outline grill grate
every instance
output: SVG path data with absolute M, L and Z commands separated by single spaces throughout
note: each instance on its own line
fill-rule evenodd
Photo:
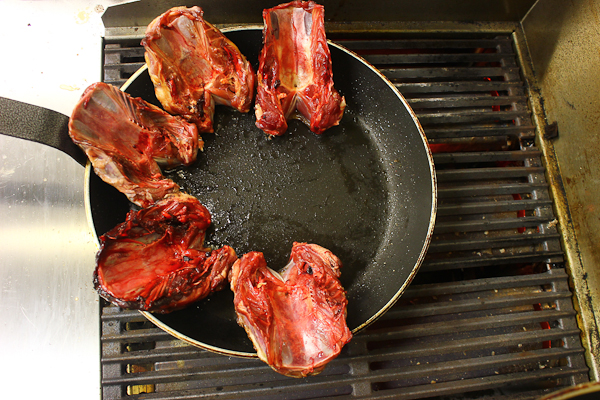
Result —
M 367 330 L 355 336 L 337 360 L 332 361 L 321 375 L 299 380 L 282 377 L 258 360 L 230 358 L 197 349 L 177 340 L 145 320 L 139 313 L 104 304 L 102 311 L 102 382 L 104 399 L 186 399 L 202 397 L 229 399 L 301 399 L 343 396 L 353 398 L 454 399 L 470 398 L 533 399 L 552 390 L 589 380 L 564 265 L 560 241 L 539 151 L 534 144 L 535 128 L 532 123 L 525 85 L 510 36 L 457 39 L 432 38 L 426 39 L 358 40 L 341 37 L 332 37 L 376 65 L 406 97 L 420 119 L 434 154 L 439 186 L 439 209 L 434 235 L 426 260 L 412 285 L 395 306 Z M 143 52 L 137 40 L 107 41 L 105 48 L 105 81 L 120 86 L 143 62 Z

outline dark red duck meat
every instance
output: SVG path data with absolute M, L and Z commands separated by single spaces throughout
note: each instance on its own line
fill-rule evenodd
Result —
M 234 294 L 234 304 L 239 324 L 243 326 L 252 341 L 260 359 L 267 363 L 276 371 L 287 376 L 300 377 L 316 374 L 322 371 L 326 364 L 337 356 L 345 344 L 351 339 L 352 335 L 346 324 L 346 311 L 347 301 L 344 290 L 339 281 L 341 261 L 328 250 L 315 244 L 294 243 L 289 263 L 279 274 L 268 268 L 262 252 L 251 252 L 246 254 L 234 264 L 229 274 L 230 284 Z
M 257 76 L 257 94 L 255 110 L 258 128 L 271 135 L 282 135 L 288 128 L 287 120 L 293 116 L 294 111 L 298 111 L 298 116 L 309 126 L 311 131 L 318 134 L 339 123 L 346 105 L 345 99 L 334 89 L 330 53 L 327 43 L 324 26 L 324 7 L 313 2 L 294 1 L 263 11 L 264 28 L 263 33 L 264 42 L 259 58 L 259 64 Z
M 134 98 L 111 85 L 103 83 L 95 83 L 88 87 L 75 107 L 69 122 L 69 133 L 73 141 L 85 151 L 99 177 L 122 192 L 133 202 L 140 206 L 145 207 L 171 193 L 179 192 L 179 187 L 172 181 L 163 177 L 159 165 L 169 168 L 181 165 L 189 165 L 195 160 L 200 142 L 196 126 L 178 117 L 172 116 L 161 109 L 139 98 Z
M 129 213 L 125 222 L 100 237 L 101 248 L 97 256 L 97 264 L 94 274 L 94 286 L 102 296 L 120 307 L 150 311 L 167 312 L 182 308 L 191 303 L 203 298 L 226 285 L 228 271 L 237 258 L 234 250 L 228 245 L 214 251 L 204 247 L 205 232 L 211 222 L 209 211 L 194 197 L 181 193 L 169 196 L 147 208 Z
M 215 104 L 225 104 L 243 112 L 249 111 L 254 95 L 255 77 L 253 69 L 234 43 L 229 40 L 215 27 L 203 19 L 203 10 L 196 6 L 191 8 L 181 7 L 173 8 L 158 17 L 148 25 L 142 44 L 146 50 L 145 56 L 150 76 L 154 84 L 156 96 L 166 110 L 172 114 L 181 115 L 198 126 L 200 132 L 213 132 L 213 116 Z

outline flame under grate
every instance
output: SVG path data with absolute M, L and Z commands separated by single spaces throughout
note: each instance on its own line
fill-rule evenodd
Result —
M 104 399 L 187 399 L 203 397 L 225 399 L 304 399 L 342 396 L 352 398 L 453 399 L 533 399 L 558 388 L 589 381 L 563 258 L 557 227 L 539 150 L 534 145 L 535 132 L 525 85 L 510 36 L 442 40 L 433 36 L 429 39 L 358 40 L 332 36 L 334 40 L 354 50 L 377 67 L 399 88 L 419 117 L 434 153 L 439 187 L 439 205 L 434 237 L 426 259 L 413 283 L 396 305 L 371 327 L 356 336 L 321 375 L 300 380 L 282 377 L 258 360 L 232 358 L 206 352 L 180 342 L 145 320 L 139 313 L 104 304 L 102 312 L 102 387 Z M 135 40 L 106 41 L 104 81 L 119 85 L 143 64 L 143 50 Z

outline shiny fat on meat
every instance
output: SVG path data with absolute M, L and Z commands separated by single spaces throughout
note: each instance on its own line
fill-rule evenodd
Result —
M 250 64 L 234 43 L 229 40 L 215 27 L 203 19 L 203 10 L 196 6 L 191 8 L 176 7 L 169 10 L 152 21 L 148 26 L 142 44 L 146 48 L 145 56 L 150 76 L 154 85 L 157 98 L 168 112 L 179 115 L 196 124 L 200 132 L 212 132 L 215 104 L 222 104 L 230 106 L 241 112 L 248 112 L 254 97 L 255 75 Z
M 288 127 L 287 120 L 292 117 L 297 109 L 300 118 L 309 126 L 311 131 L 318 134 L 339 123 L 343 115 L 346 104 L 344 99 L 334 87 L 331 60 L 324 27 L 324 7 L 313 2 L 294 1 L 263 11 L 264 28 L 263 33 L 263 47 L 259 57 L 259 64 L 257 76 L 257 93 L 255 109 L 256 125 L 266 133 L 272 135 L 283 135 Z
M 268 268 L 262 252 L 248 252 L 233 265 L 229 275 L 230 285 L 234 295 L 234 305 L 239 325 L 243 326 L 252 341 L 260 359 L 267 363 L 277 372 L 292 377 L 302 377 L 320 373 L 328 362 L 337 357 L 344 345 L 351 339 L 352 335 L 346 324 L 347 301 L 344 290 L 339 281 L 341 261 L 327 249 L 314 244 L 294 243 L 288 265 L 278 273 Z
M 138 211 L 130 211 L 125 221 L 100 237 L 101 248 L 97 256 L 97 264 L 94 274 L 94 285 L 101 296 L 123 308 L 153 311 L 164 313 L 179 309 L 212 293 L 223 288 L 227 283 L 227 274 L 237 258 L 235 251 L 229 246 L 214 250 L 204 247 L 205 232 L 211 223 L 209 211 L 194 197 L 181 193 L 169 196 L 149 207 Z
M 169 194 L 178 192 L 179 188 L 172 180 L 164 178 L 159 165 L 169 168 L 190 164 L 195 161 L 200 143 L 196 126 L 178 117 L 172 116 L 161 109 L 139 98 L 134 98 L 111 85 L 103 83 L 94 83 L 88 87 L 75 107 L 69 122 L 69 133 L 73 141 L 85 151 L 97 175 L 123 193 L 135 204 L 145 207 Z

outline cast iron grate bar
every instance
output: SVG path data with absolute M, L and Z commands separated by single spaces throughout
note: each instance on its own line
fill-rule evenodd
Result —
M 457 53 L 435 54 L 422 53 L 418 54 L 380 54 L 374 55 L 364 54 L 364 58 L 372 64 L 382 65 L 391 64 L 441 64 L 446 65 L 450 63 L 469 64 L 479 62 L 500 62 L 509 56 L 514 57 L 514 54 L 492 53 L 472 53 L 468 52 L 463 54 Z
M 488 163 L 493 162 L 497 162 L 520 161 L 534 157 L 541 157 L 541 152 L 537 150 L 528 150 L 526 151 L 503 151 L 471 152 L 438 153 L 434 155 L 434 162 L 436 167 L 442 164 L 453 163 L 465 163 L 484 162 Z
M 509 211 L 528 210 L 535 209 L 539 207 L 550 206 L 552 205 L 551 200 L 540 200 L 534 199 L 532 200 L 517 200 L 493 201 L 477 203 L 443 205 L 438 208 L 438 215 L 440 216 L 462 214 L 479 214 L 496 213 Z
M 535 128 L 531 125 L 522 125 L 518 126 L 490 126 L 476 127 L 445 128 L 427 127 L 427 136 L 430 143 L 435 143 L 442 139 L 464 138 L 468 138 L 472 140 L 475 138 L 501 136 L 505 141 L 508 136 L 531 139 L 535 136 Z
M 435 171 L 438 178 L 438 182 L 443 183 L 451 181 L 456 181 L 467 182 L 473 180 L 495 180 L 509 178 L 524 178 L 528 179 L 532 174 L 543 174 L 545 168 L 541 167 L 500 167 L 478 168 L 448 169 L 439 169 Z
M 455 185 L 438 188 L 438 199 L 449 199 L 462 197 L 464 198 L 480 196 L 490 196 L 518 194 L 522 195 L 526 194 L 530 195 L 535 192 L 545 189 L 548 186 L 544 183 L 514 183 L 482 184 L 471 184 L 465 185 L 460 182 L 453 182 Z
M 518 73 L 518 69 L 514 67 L 484 67 L 480 68 L 474 67 L 442 67 L 433 69 L 429 68 L 414 67 L 401 69 L 381 67 L 380 69 L 389 79 L 407 79 L 440 78 L 465 79 L 471 79 L 474 77 L 483 77 L 487 78 L 496 77 L 502 77 L 506 74 L 513 74 Z
M 412 378 L 418 378 L 423 375 L 434 373 L 441 375 L 462 373 L 477 369 L 490 368 L 499 368 L 513 366 L 517 357 L 509 353 L 495 356 L 481 357 L 477 359 L 414 365 L 407 367 L 398 367 L 381 363 L 372 375 L 364 380 L 392 380 Z M 271 382 L 273 377 L 267 376 L 272 374 L 268 367 L 249 364 L 236 368 L 232 364 L 225 375 L 231 378 L 238 378 L 242 375 L 248 382 L 257 383 L 267 378 Z M 362 378 L 348 374 L 337 374 L 311 378 L 303 385 L 304 389 L 330 386 L 332 382 L 337 385 L 354 383 Z M 568 349 L 546 349 L 537 353 L 520 355 L 525 362 L 532 362 L 546 363 L 551 360 L 567 356 L 576 355 L 581 352 Z M 175 379 L 182 379 L 175 371 L 166 370 L 151 374 L 141 374 L 130 379 L 127 383 L 131 384 L 166 383 Z M 211 379 L 220 379 L 224 374 L 219 371 L 212 371 L 207 368 L 189 368 L 184 379 L 194 378 Z M 285 379 L 279 379 L 278 389 L 294 390 L 295 382 Z
M 465 82 L 459 81 L 457 82 L 430 82 L 426 83 L 416 82 L 397 82 L 395 85 L 401 93 L 405 93 L 409 95 L 419 93 L 435 93 L 439 94 L 446 93 L 471 92 L 480 92 L 503 91 L 522 89 L 523 82 L 517 81 L 507 81 L 499 82 L 493 81 L 489 82 L 485 81 Z
M 335 39 L 337 42 L 352 50 L 360 53 L 361 50 L 367 50 L 372 52 L 386 50 L 416 50 L 435 49 L 447 52 L 455 52 L 460 49 L 461 50 L 467 49 L 471 50 L 484 49 L 497 49 L 499 45 L 511 47 L 511 40 L 509 37 L 504 36 L 491 39 L 447 39 L 443 40 L 433 39 L 415 39 L 361 40 Z
M 500 218 L 492 220 L 476 219 L 467 219 L 466 216 L 463 220 L 457 221 L 441 221 L 435 224 L 434 233 L 446 233 L 483 231 L 488 232 L 491 230 L 505 230 L 516 229 L 524 227 L 531 228 L 536 228 L 541 224 L 550 222 L 549 217 L 537 216 L 532 216 L 530 217 Z
M 457 268 L 462 268 L 489 267 L 496 268 L 503 265 L 518 263 L 539 263 L 543 262 L 556 263 L 563 261 L 562 252 L 558 251 L 556 252 L 550 252 L 542 253 L 538 252 L 513 254 L 509 255 L 483 257 L 476 259 L 468 257 L 461 258 L 457 257 L 452 259 L 438 260 L 426 260 L 422 266 L 423 271 L 430 271 L 453 270 Z
M 560 239 L 560 234 L 531 234 L 524 237 L 521 235 L 498 237 L 479 239 L 472 239 L 468 241 L 462 240 L 439 240 L 432 242 L 429 248 L 428 253 L 433 256 L 433 254 L 438 253 L 452 251 L 464 251 L 484 248 L 495 249 L 500 249 L 499 252 L 506 252 L 506 248 L 513 248 L 527 246 L 532 246 L 544 242 L 549 239 L 556 240 Z
M 298 380 L 283 377 L 258 360 L 226 357 L 191 347 L 155 327 L 138 313 L 105 304 L 102 309 L 102 399 L 187 399 L 204 398 L 239 399 L 377 398 L 430 399 L 534 399 L 555 389 L 589 380 L 563 260 L 560 238 L 539 149 L 532 144 L 535 133 L 526 92 L 511 37 L 483 35 L 479 38 L 403 38 L 401 34 L 390 40 L 371 40 L 366 33 L 364 40 L 330 36 L 376 65 L 405 96 L 422 123 L 435 159 L 439 189 L 439 207 L 434 236 L 424 264 L 412 285 L 390 311 L 351 341 L 321 375 Z M 139 39 L 106 41 L 104 80 L 119 86 L 145 62 Z

